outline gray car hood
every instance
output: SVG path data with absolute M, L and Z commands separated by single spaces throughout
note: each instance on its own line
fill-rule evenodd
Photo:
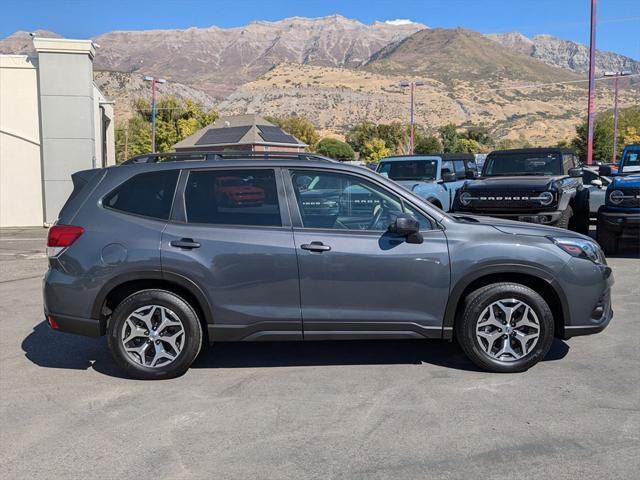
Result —
M 484 216 L 449 214 L 455 219 L 460 219 L 469 221 L 469 225 L 478 224 L 491 226 L 500 231 L 506 234 L 517 235 L 540 236 L 572 237 L 592 240 L 590 237 L 568 230 L 550 226 L 534 224 L 511 220 Z

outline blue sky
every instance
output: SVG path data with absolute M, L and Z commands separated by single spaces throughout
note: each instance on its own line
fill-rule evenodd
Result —
M 276 20 L 291 16 L 324 16 L 336 13 L 368 23 L 378 20 L 409 19 L 434 27 L 465 27 L 485 33 L 519 31 L 529 36 L 546 33 L 583 43 L 588 42 L 590 0 L 333 0 L 154 0 L 103 1 L 71 0 L 5 0 L 0 17 L 0 37 L 5 37 L 17 30 L 48 29 L 68 37 L 89 38 L 111 30 L 140 30 L 156 28 L 177 28 L 217 26 L 224 27 L 239 26 L 254 20 Z M 598 0 L 597 47 L 640 59 L 640 10 L 638 0 Z

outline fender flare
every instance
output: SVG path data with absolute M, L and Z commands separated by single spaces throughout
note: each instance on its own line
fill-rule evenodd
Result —
M 483 277 L 498 274 L 523 274 L 535 277 L 548 283 L 560 300 L 565 325 L 570 323 L 570 314 L 568 301 L 563 291 L 559 287 L 552 274 L 540 268 L 531 265 L 515 263 L 505 263 L 486 266 L 479 266 L 472 271 L 467 273 L 458 280 L 456 284 L 451 287 L 443 321 L 443 338 L 452 338 L 452 332 L 459 303 L 463 300 L 462 295 L 468 286 L 473 282 Z
M 168 271 L 154 270 L 137 270 L 135 271 L 122 273 L 112 278 L 104 284 L 97 295 L 92 308 L 91 317 L 95 319 L 100 319 L 102 307 L 108 296 L 114 289 L 123 284 L 131 281 L 142 280 L 157 280 L 170 282 L 189 292 L 199 303 L 204 315 L 204 321 L 208 324 L 214 323 L 213 321 L 211 305 L 204 292 L 195 282 L 180 274 Z

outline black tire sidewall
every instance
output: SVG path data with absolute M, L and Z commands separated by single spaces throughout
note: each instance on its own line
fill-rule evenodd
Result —
M 114 310 L 107 329 L 107 338 L 109 347 L 117 364 L 131 376 L 138 379 L 165 379 L 172 378 L 182 375 L 190 367 L 200 350 L 202 342 L 202 327 L 195 311 L 184 299 L 171 292 L 156 289 L 140 291 L 128 297 Z M 182 350 L 176 360 L 167 365 L 153 368 L 143 366 L 134 362 L 125 351 L 120 336 L 124 322 L 132 312 L 146 305 L 157 305 L 165 307 L 173 311 L 180 319 L 185 331 Z
M 537 363 L 545 357 L 551 346 L 554 336 L 554 321 L 550 308 L 541 296 L 530 288 L 523 285 L 502 283 L 491 285 L 471 294 L 467 299 L 464 312 L 457 326 L 458 339 L 464 351 L 476 365 L 486 370 L 507 373 L 524 371 Z M 511 362 L 502 362 L 491 357 L 481 348 L 476 336 L 476 328 L 477 320 L 484 309 L 492 303 L 498 300 L 511 298 L 521 300 L 525 302 L 533 309 L 537 316 L 540 324 L 540 335 L 537 343 L 531 352 L 521 359 Z

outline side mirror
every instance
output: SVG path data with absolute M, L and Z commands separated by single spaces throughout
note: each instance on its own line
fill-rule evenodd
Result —
M 611 166 L 607 165 L 603 165 L 599 166 L 599 175 L 602 176 L 611 176 L 612 172 Z
M 456 177 L 454 173 L 446 172 L 448 173 L 442 173 L 442 181 L 445 182 L 452 182 L 456 181 Z
M 569 176 L 573 178 L 577 178 L 582 177 L 583 173 L 583 171 L 581 167 L 572 167 L 574 168 L 570 168 L 568 171 Z
M 389 225 L 388 230 L 391 233 L 406 237 L 408 243 L 423 243 L 423 237 L 419 232 L 420 226 L 418 221 L 414 218 L 406 214 L 402 214 L 397 216 L 394 222 Z
M 594 186 L 599 187 L 599 188 L 603 186 L 603 183 L 601 179 L 594 179 L 592 180 L 591 180 L 590 184 Z
M 478 172 L 476 171 L 466 170 L 465 174 L 465 178 L 469 180 L 472 180 L 478 177 Z

